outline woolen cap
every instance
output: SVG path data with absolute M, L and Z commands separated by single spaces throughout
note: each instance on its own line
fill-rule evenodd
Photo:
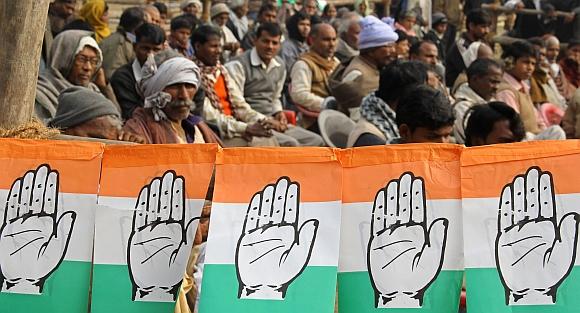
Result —
M 120 118 L 119 112 L 113 103 L 101 94 L 84 87 L 76 86 L 65 89 L 59 96 L 58 101 L 58 105 L 55 117 L 51 120 L 50 125 L 58 128 L 65 129 L 79 125 L 95 118 L 108 115 L 112 115 Z
M 370 48 L 380 47 L 397 42 L 398 36 L 395 32 L 392 27 L 377 18 L 377 17 L 370 15 L 362 19 L 360 23 L 361 29 L 359 37 L 359 50 Z
M 210 14 L 212 19 L 217 16 L 224 13 L 228 13 L 229 15 L 229 9 L 226 4 L 222 3 L 217 3 L 219 4 L 216 4 L 211 7 Z

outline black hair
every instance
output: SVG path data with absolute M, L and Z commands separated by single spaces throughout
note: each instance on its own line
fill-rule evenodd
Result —
M 179 29 L 187 28 L 188 29 L 193 30 L 194 26 L 189 19 L 182 15 L 183 16 L 178 16 L 172 19 L 170 23 L 170 29 L 171 31 L 175 31 Z
M 282 35 L 282 31 L 280 27 L 277 23 L 264 23 L 260 24 L 256 32 L 256 38 L 260 38 L 262 32 L 265 32 L 271 36 L 275 37 L 280 36 Z
M 395 32 L 398 36 L 398 38 L 396 42 L 397 43 L 402 42 L 400 41 L 405 41 L 405 40 L 409 41 L 409 36 L 403 31 L 399 29 L 396 29 Z
M 399 127 L 405 123 L 412 132 L 421 127 L 431 130 L 436 130 L 443 127 L 453 125 L 455 119 L 453 111 L 448 99 L 442 92 L 431 87 L 423 84 L 408 89 L 399 101 L 396 111 L 396 122 Z
M 302 42 L 304 42 L 307 38 L 303 38 L 298 29 L 298 25 L 300 21 L 306 20 L 310 20 L 310 16 L 309 16 L 305 13 L 301 11 L 299 11 L 289 18 L 286 22 L 286 28 L 288 32 L 288 37 L 295 40 Z
M 119 26 L 121 26 L 124 31 L 128 32 L 132 32 L 142 24 L 145 22 L 145 13 L 143 9 L 139 7 L 131 7 L 124 10 L 120 18 L 119 22 Z
M 437 46 L 433 41 L 429 40 L 421 40 L 423 41 L 419 41 L 412 44 L 409 51 L 409 55 L 417 56 L 420 54 L 420 50 L 423 45 L 426 44 L 430 44 L 435 46 L 436 48 Z
M 519 114 L 512 108 L 504 102 L 494 101 L 486 104 L 476 105 L 469 109 L 465 115 L 468 118 L 465 130 L 465 145 L 469 147 L 474 145 L 473 142 L 475 138 L 485 139 L 493 130 L 494 125 L 496 122 L 505 120 L 509 121 L 510 127 L 516 141 L 520 141 L 524 139 L 526 132 Z
M 502 57 L 505 58 L 512 57 L 514 62 L 520 58 L 529 57 L 538 58 L 538 54 L 536 50 L 529 42 L 523 41 L 516 41 L 510 45 L 505 48 Z
M 426 83 L 427 79 L 427 66 L 421 62 L 415 61 L 405 61 L 397 60 L 386 65 L 380 72 L 379 85 L 375 95 L 387 103 L 392 104 L 399 99 L 407 88 L 417 85 Z
M 328 15 L 328 11 L 330 10 L 331 5 L 333 6 L 335 5 L 331 3 L 327 3 L 323 9 L 322 15 L 326 16 Z M 335 8 L 336 10 L 336 7 Z
M 157 8 L 160 13 L 160 14 L 164 14 L 166 15 L 168 13 L 168 9 L 167 5 L 161 2 L 156 2 L 152 4 Z
M 547 45 L 546 41 L 541 38 L 537 37 L 533 37 L 526 40 L 531 44 L 531 45 L 536 46 L 543 48 L 546 48 L 547 46 Z
M 166 39 L 165 32 L 162 28 L 157 25 L 149 23 L 145 23 L 138 27 L 135 31 L 136 38 L 136 42 L 139 43 L 143 41 L 157 45 L 160 45 L 164 43 Z
M 489 72 L 490 68 L 495 67 L 499 69 L 502 69 L 501 65 L 496 61 L 492 59 L 476 59 L 466 70 L 466 74 L 469 80 L 474 77 L 479 77 L 487 75 Z
M 216 37 L 221 38 L 221 30 L 215 26 L 209 25 L 206 24 L 199 27 L 192 33 L 191 38 L 191 43 L 194 47 L 196 43 L 203 44 L 204 44 L 209 41 L 211 37 Z
M 568 41 L 568 44 L 567 49 L 570 49 L 576 46 L 579 46 L 580 44 L 580 39 L 577 39 L 573 38 Z
M 483 25 L 490 26 L 491 24 L 491 18 L 489 14 L 485 11 L 482 9 L 475 9 L 468 12 L 466 18 L 466 28 L 469 29 L 469 24 L 478 25 Z
M 264 3 L 260 8 L 258 12 L 258 16 L 261 16 L 264 12 L 273 11 L 277 12 L 277 9 L 273 4 L 269 3 Z

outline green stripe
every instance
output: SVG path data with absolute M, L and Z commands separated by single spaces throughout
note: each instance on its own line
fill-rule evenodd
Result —
M 441 271 L 437 278 L 425 293 L 424 300 L 422 307 L 417 309 L 379 309 L 375 308 L 374 299 L 374 291 L 372 287 L 368 273 L 366 272 L 344 272 L 338 274 L 338 281 L 339 291 L 338 300 L 340 313 L 355 313 L 386 312 L 407 313 L 411 312 L 440 313 L 450 313 L 457 312 L 463 271 Z
M 132 301 L 132 286 L 127 265 L 110 265 L 94 264 L 93 276 L 92 302 L 91 313 L 169 313 L 174 312 L 175 303 L 159 302 L 146 302 Z
M 576 313 L 580 312 L 580 298 L 577 291 L 580 290 L 580 267 L 574 267 L 567 278 L 557 290 L 556 304 L 552 305 L 522 306 L 507 306 L 505 302 L 505 292 L 500 280 L 499 274 L 496 268 L 470 268 L 466 269 L 467 300 L 469 313 L 529 313 Z M 530 273 L 530 275 L 538 275 L 535 273 Z
M 28 295 L 22 294 L 0 293 L 0 312 L 13 313 L 28 313 L 32 312 L 53 313 L 78 313 L 87 312 L 88 308 L 88 300 L 90 277 L 91 263 L 87 262 L 63 261 L 55 272 L 46 280 L 42 295 Z
M 200 313 L 329 313 L 334 312 L 336 288 L 336 279 L 337 267 L 325 267 L 315 266 L 307 267 L 304 271 L 289 287 L 284 300 L 250 300 L 237 298 L 238 284 L 235 265 L 225 265 L 207 264 L 204 268 L 204 274 L 201 294 Z

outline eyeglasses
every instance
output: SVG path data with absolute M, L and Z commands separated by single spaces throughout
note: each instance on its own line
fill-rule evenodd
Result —
M 99 65 L 99 59 L 95 57 L 96 58 L 92 58 L 82 55 L 78 54 L 75 59 L 75 63 L 79 65 L 83 65 L 87 63 L 90 63 L 91 66 L 95 68 Z

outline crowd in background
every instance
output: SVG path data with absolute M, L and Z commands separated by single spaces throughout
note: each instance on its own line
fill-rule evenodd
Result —
M 237 0 L 206 2 L 207 8 L 198 0 L 186 0 L 181 3 L 179 16 L 169 16 L 167 5 L 161 2 L 124 9 L 116 30 L 110 30 L 108 6 L 105 0 L 85 0 L 77 11 L 77 0 L 55 0 L 50 7 L 44 39 L 34 114 L 44 123 L 69 135 L 152 144 L 184 143 L 216 143 L 224 147 L 249 146 L 316 146 L 349 147 L 426 142 L 463 144 L 473 146 L 534 140 L 561 140 L 580 137 L 580 0 L 510 0 L 500 4 L 513 13 L 501 21 L 479 1 L 464 0 L 462 10 L 449 10 L 453 15 L 435 11 L 433 1 L 408 0 L 394 1 L 389 9 L 365 0 L 337 7 L 330 1 L 324 4 L 315 0 L 275 1 Z M 181 296 L 176 311 L 183 312 L 194 309 L 197 276 L 186 275 L 185 290 L 194 290 Z M 202 256 L 198 260 L 197 275 L 201 272 Z M 537 10 L 532 14 L 522 14 L 527 10 Z

